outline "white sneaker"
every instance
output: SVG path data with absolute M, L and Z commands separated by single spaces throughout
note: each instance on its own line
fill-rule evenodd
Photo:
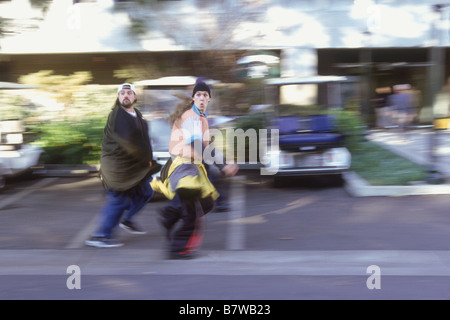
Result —
M 124 244 L 117 241 L 116 240 L 104 237 L 92 237 L 84 242 L 88 246 L 96 247 L 101 248 L 107 248 L 120 247 L 124 245 Z

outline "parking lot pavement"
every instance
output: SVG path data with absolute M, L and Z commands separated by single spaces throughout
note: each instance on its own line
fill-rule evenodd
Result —
M 307 184 L 274 189 L 267 183 L 254 177 L 247 178 L 235 178 L 232 196 L 232 210 L 228 212 L 211 212 L 206 217 L 204 250 L 278 250 L 282 251 L 291 250 L 413 250 L 417 249 L 436 250 L 448 250 L 447 238 L 450 233 L 450 220 L 445 209 L 450 205 L 450 201 L 446 195 L 430 194 L 419 196 L 353 197 L 342 187 L 312 187 Z M 99 180 L 94 176 L 73 178 L 63 177 L 37 179 L 31 184 L 0 194 L 0 220 L 0 249 L 77 249 L 90 250 L 84 246 L 84 241 L 96 226 L 98 214 L 104 202 L 104 193 Z M 167 203 L 161 198 L 151 202 L 137 217 L 137 221 L 148 232 L 144 236 L 131 235 L 118 228 L 116 236 L 125 243 L 124 249 L 164 250 L 166 243 L 164 233 L 157 221 L 158 210 Z
M 3 285 L 15 276 L 27 283 L 27 274 L 38 282 L 53 283 L 45 275 L 67 277 L 66 269 L 72 265 L 80 266 L 83 274 L 89 276 L 135 276 L 144 281 L 151 281 L 152 285 L 166 276 L 179 284 L 183 275 L 198 277 L 210 277 L 212 282 L 219 281 L 225 288 L 227 282 L 245 278 L 252 283 L 253 292 L 260 292 L 267 285 L 257 279 L 273 279 L 273 290 L 282 278 L 293 277 L 301 284 L 315 285 L 325 290 L 315 297 L 330 297 L 334 289 L 337 297 L 345 297 L 341 281 L 336 285 L 337 277 L 350 284 L 347 297 L 371 297 L 365 283 L 370 275 L 367 270 L 372 265 L 379 266 L 383 276 L 394 284 L 402 282 L 402 290 L 393 287 L 384 297 L 426 297 L 448 298 L 446 289 L 434 282 L 427 284 L 430 289 L 426 296 L 419 294 L 425 279 L 447 279 L 450 275 L 450 218 L 447 213 L 450 202 L 448 196 L 434 195 L 394 197 L 353 197 L 342 187 L 312 187 L 307 184 L 275 189 L 255 176 L 236 179 L 232 202 L 235 207 L 231 212 L 212 212 L 206 216 L 205 240 L 199 257 L 191 261 L 172 261 L 165 258 L 166 239 L 156 220 L 157 209 L 165 205 L 165 200 L 152 201 L 137 219 L 148 232 L 145 236 L 132 236 L 119 229 L 117 235 L 126 246 L 115 249 L 98 249 L 83 246 L 84 238 L 95 226 L 97 214 L 103 204 L 104 196 L 100 182 L 95 176 L 79 177 L 52 177 L 39 179 L 12 187 L 0 196 L 0 220 L 0 276 L 4 277 Z M 272 293 L 274 298 L 287 297 L 286 292 L 293 293 L 294 287 L 286 286 Z M 228 296 L 219 289 L 205 288 L 204 296 L 216 297 Z M 308 292 L 300 293 L 296 287 L 297 297 L 312 298 Z M 261 297 L 248 291 L 247 298 Z M 100 288 L 101 284 L 95 283 L 94 288 Z M 26 292 L 37 292 L 34 287 Z
M 449 299 L 447 282 L 450 277 L 450 218 L 447 213 L 450 203 L 448 184 L 382 187 L 371 186 L 350 172 L 345 175 L 345 187 L 313 187 L 307 183 L 277 189 L 270 187 L 270 178 L 262 178 L 253 172 L 241 171 L 241 176 L 234 180 L 232 198 L 233 210 L 229 212 L 211 212 L 206 218 L 205 240 L 199 258 L 188 261 L 166 260 L 166 240 L 156 218 L 158 209 L 166 204 L 162 197 L 151 202 L 138 217 L 138 221 L 148 232 L 143 236 L 130 235 L 119 229 L 116 234 L 126 246 L 115 249 L 98 249 L 84 246 L 84 241 L 96 226 L 99 211 L 104 201 L 103 190 L 94 170 L 75 169 L 58 167 L 41 173 L 31 181 L 20 181 L 5 188 L 0 194 L 0 281 L 4 298 L 35 298 L 89 299 L 106 298 L 185 299 L 188 291 L 180 289 L 180 284 L 198 283 L 193 299 Z M 410 133 L 409 140 L 399 139 L 395 132 L 373 132 L 368 138 L 416 162 L 427 160 L 429 133 L 423 130 Z M 78 266 L 83 276 L 82 290 L 75 292 L 66 289 L 69 266 Z M 446 162 L 447 134 L 443 132 L 437 138 L 436 153 L 441 164 Z M 375 266 L 380 269 L 381 290 L 370 290 L 367 285 Z

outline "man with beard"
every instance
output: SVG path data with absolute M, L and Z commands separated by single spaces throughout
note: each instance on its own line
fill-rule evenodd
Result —
M 146 234 L 133 220 L 133 217 L 149 202 L 154 192 L 149 184 L 153 173 L 157 172 L 159 165 L 153 161 L 152 147 L 148 133 L 148 126 L 140 111 L 134 108 L 137 99 L 135 87 L 131 84 L 125 83 L 118 87 L 118 96 L 111 112 L 104 130 L 104 135 L 102 143 L 101 164 L 101 176 L 106 192 L 107 201 L 100 213 L 100 226 L 85 243 L 89 246 L 100 247 L 118 247 L 124 245 L 113 238 L 113 230 L 118 225 L 125 230 L 134 234 Z

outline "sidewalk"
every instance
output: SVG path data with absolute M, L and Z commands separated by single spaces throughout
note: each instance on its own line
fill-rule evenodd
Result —
M 402 133 L 395 129 L 391 130 L 376 130 L 370 131 L 366 137 L 367 140 L 374 142 L 396 154 L 420 165 L 425 166 L 433 165 L 445 178 L 445 183 L 441 184 L 432 184 L 425 182 L 407 186 L 372 186 L 366 181 L 353 172 L 349 172 L 345 174 L 346 186 L 347 191 L 353 196 L 359 197 L 372 196 L 396 196 L 417 195 L 440 194 L 450 194 L 450 168 L 448 164 L 450 163 L 450 131 L 446 130 L 438 131 L 434 131 L 430 128 L 419 128 Z
M 401 133 L 395 130 L 372 130 L 367 137 L 368 140 L 377 143 L 395 153 L 421 165 L 426 166 L 433 162 L 437 169 L 447 177 L 450 177 L 450 168 L 448 165 L 450 162 L 450 130 L 433 130 L 430 128 L 425 128 L 421 129 L 413 129 L 405 133 Z

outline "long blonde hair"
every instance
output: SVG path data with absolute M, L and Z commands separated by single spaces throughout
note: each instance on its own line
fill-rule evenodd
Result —
M 174 111 L 169 117 L 169 121 L 172 126 L 178 118 L 179 119 L 183 113 L 191 108 L 192 108 L 193 104 L 194 104 L 193 100 L 187 97 L 185 97 L 183 102 L 180 102 L 176 107 Z

